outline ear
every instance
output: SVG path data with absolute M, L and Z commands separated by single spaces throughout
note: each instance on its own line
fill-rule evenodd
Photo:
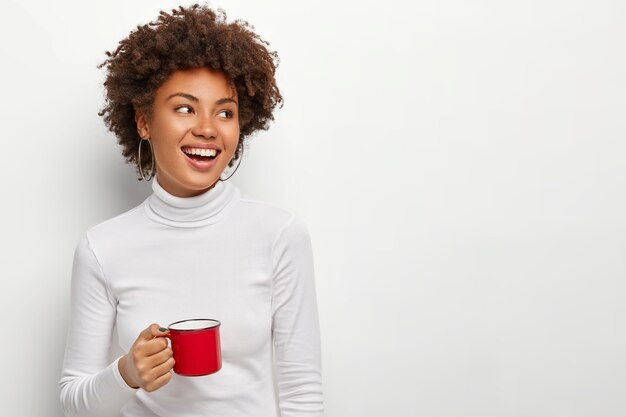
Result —
M 137 126 L 138 134 L 143 138 L 149 138 L 150 136 L 150 131 L 148 121 L 143 112 L 136 110 L 135 113 L 135 119 Z

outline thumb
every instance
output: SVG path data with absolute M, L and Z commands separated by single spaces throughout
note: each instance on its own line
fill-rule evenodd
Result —
M 145 329 L 140 333 L 139 338 L 147 341 L 151 340 L 156 337 L 160 337 L 164 336 L 168 333 L 168 329 L 160 327 L 157 323 L 152 323 Z

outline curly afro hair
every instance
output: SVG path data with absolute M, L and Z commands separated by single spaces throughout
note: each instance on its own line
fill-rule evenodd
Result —
M 142 161 L 138 161 L 138 149 L 141 139 L 137 130 L 134 111 L 140 111 L 149 119 L 152 115 L 152 108 L 156 91 L 174 71 L 199 67 L 206 67 L 222 71 L 238 93 L 240 134 L 237 148 L 229 167 L 239 157 L 243 149 L 244 140 L 257 130 L 268 130 L 269 122 L 274 120 L 273 111 L 278 105 L 282 106 L 283 98 L 276 84 L 275 73 L 279 60 L 277 53 L 266 48 L 269 44 L 253 32 L 254 27 L 241 19 L 228 24 L 224 10 L 213 11 L 205 5 L 194 4 L 186 8 L 182 6 L 167 13 L 161 10 L 157 20 L 144 25 L 140 25 L 121 41 L 114 52 L 105 51 L 108 58 L 96 67 L 101 68 L 106 65 L 107 74 L 104 84 L 106 91 L 106 105 L 98 112 L 108 129 L 116 135 L 123 149 L 122 153 L 128 163 L 135 164 L 138 172 L 140 165 L 144 171 L 151 167 L 152 154 L 142 151 Z

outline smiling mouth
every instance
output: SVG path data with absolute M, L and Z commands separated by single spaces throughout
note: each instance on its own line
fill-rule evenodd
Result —
M 220 152 L 219 150 L 213 149 L 189 148 L 182 148 L 182 150 L 186 155 L 189 158 L 195 161 L 209 161 L 215 159 Z

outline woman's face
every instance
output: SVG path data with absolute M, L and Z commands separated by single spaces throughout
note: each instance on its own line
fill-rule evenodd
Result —
M 135 117 L 141 137 L 150 137 L 157 168 L 157 177 L 160 185 L 171 194 L 180 197 L 189 197 L 203 193 L 214 185 L 234 155 L 239 139 L 238 105 L 236 92 L 229 83 L 224 73 L 206 68 L 196 68 L 176 71 L 157 89 L 154 101 L 152 118 L 148 120 L 138 112 Z

